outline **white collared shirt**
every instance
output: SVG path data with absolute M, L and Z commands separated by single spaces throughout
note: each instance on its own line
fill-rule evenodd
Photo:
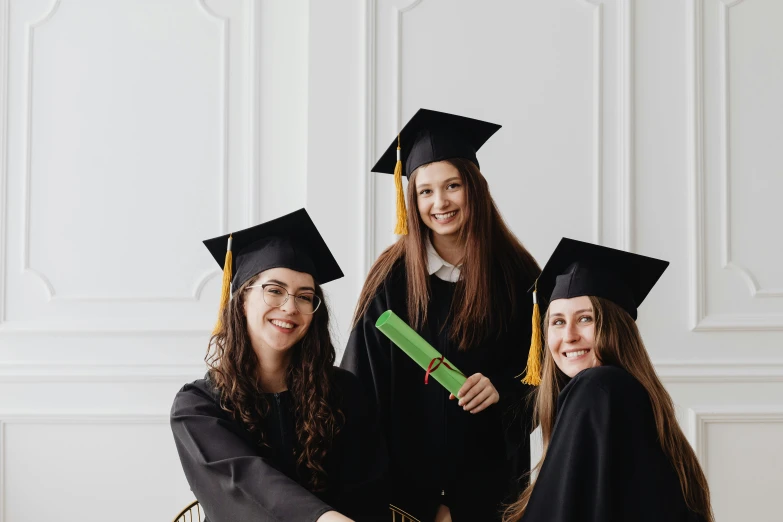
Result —
M 454 282 L 458 282 L 460 275 L 460 268 L 445 261 L 437 252 L 429 239 L 427 239 L 427 249 L 428 269 L 429 275 L 434 275 L 443 281 Z

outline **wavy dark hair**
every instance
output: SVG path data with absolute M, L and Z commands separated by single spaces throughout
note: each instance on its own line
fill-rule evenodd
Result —
M 609 300 L 588 295 L 593 308 L 595 319 L 595 356 L 602 364 L 620 367 L 632 375 L 644 388 L 650 398 L 659 442 L 678 477 L 682 494 L 688 508 L 706 522 L 714 522 L 707 480 L 695 454 L 677 422 L 673 401 L 658 377 L 641 338 L 636 322 L 624 309 Z M 544 360 L 541 385 L 537 388 L 533 420 L 541 426 L 543 443 L 543 455 L 532 472 L 541 471 L 555 426 L 558 396 L 570 379 L 556 366 L 547 343 L 544 350 Z M 516 522 L 522 518 L 535 486 L 532 482 L 516 502 L 508 507 L 503 518 L 503 522 Z M 545 326 L 549 324 L 549 311 L 542 322 Z
M 475 163 L 466 159 L 454 158 L 444 160 L 458 170 L 466 191 L 466 221 L 460 231 L 459 240 L 465 247 L 460 279 L 456 287 L 450 314 L 450 338 L 459 345 L 460 350 L 466 350 L 488 338 L 490 332 L 503 332 L 518 315 L 519 296 L 524 294 L 539 275 L 540 269 L 536 261 L 506 225 L 490 193 L 487 181 Z M 404 260 L 406 270 L 408 317 L 413 328 L 418 331 L 426 324 L 430 291 L 427 264 L 426 241 L 430 231 L 421 218 L 418 209 L 416 185 L 417 174 L 425 165 L 412 172 L 407 191 L 407 220 L 409 232 L 382 253 L 372 267 L 362 290 L 353 318 L 353 328 L 367 312 L 379 289 L 397 264 Z
M 321 287 L 315 283 L 315 292 L 322 302 L 303 338 L 291 349 L 291 357 L 286 373 L 285 381 L 292 395 L 295 412 L 295 429 L 298 448 L 297 471 L 311 491 L 324 491 L 328 485 L 328 479 L 324 464 L 334 438 L 344 423 L 343 413 L 330 405 L 336 391 L 333 386 L 334 364 L 336 357 L 329 330 L 329 313 Z M 240 287 L 223 312 L 221 329 L 212 335 L 205 359 L 209 369 L 207 374 L 221 395 L 221 407 L 232 414 L 233 418 L 258 437 L 262 445 L 267 445 L 264 420 L 270 408 L 258 379 L 259 361 L 249 339 L 244 306 L 247 287 L 258 279 L 259 273 Z

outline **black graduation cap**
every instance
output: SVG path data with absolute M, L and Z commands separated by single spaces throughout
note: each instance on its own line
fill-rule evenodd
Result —
M 230 292 L 235 291 L 258 273 L 273 268 L 287 268 L 300 272 L 309 273 L 317 283 L 324 284 L 340 278 L 344 275 L 306 210 L 302 208 L 294 212 L 267 222 L 242 230 L 203 241 L 205 245 L 224 272 L 219 319 L 230 297 Z
M 539 276 L 533 289 L 534 303 L 533 332 L 528 362 L 528 372 L 523 382 L 537 385 L 541 376 L 533 375 L 540 372 L 541 341 L 539 301 L 548 305 L 552 300 L 586 296 L 595 296 L 610 300 L 625 310 L 635 320 L 637 316 L 637 309 L 669 265 L 669 262 L 620 250 L 563 237 Z
M 590 295 L 605 298 L 622 307 L 636 320 L 638 308 L 668 266 L 670 262 L 611 248 L 563 237 L 544 267 L 537 281 L 536 289 L 539 298 L 548 303 L 552 300 Z
M 421 165 L 452 158 L 464 158 L 478 164 L 476 153 L 491 136 L 500 129 L 501 125 L 452 114 L 426 109 L 419 109 L 398 134 L 401 151 L 401 160 L 404 166 L 404 173 L 407 178 Z M 373 172 L 393 174 L 397 159 L 396 151 L 399 141 L 395 139 L 381 157 L 372 169 Z
M 496 124 L 457 115 L 425 109 L 420 109 L 406 124 L 372 169 L 373 172 L 394 174 L 397 193 L 397 224 L 395 234 L 407 234 L 407 220 L 401 178 L 403 171 L 407 179 L 420 166 L 429 163 L 454 158 L 465 158 L 479 165 L 476 153 L 483 145 L 501 126 Z

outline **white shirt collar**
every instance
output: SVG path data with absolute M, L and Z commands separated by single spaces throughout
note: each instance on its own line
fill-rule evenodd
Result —
M 427 238 L 426 243 L 429 275 L 434 275 L 442 280 L 450 282 L 458 282 L 460 275 L 460 268 L 445 261 L 436 251 L 429 238 Z

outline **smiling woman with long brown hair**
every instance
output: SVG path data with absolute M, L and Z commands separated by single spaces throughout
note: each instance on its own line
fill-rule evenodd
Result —
M 528 388 L 514 377 L 524 371 L 531 325 L 529 317 L 531 307 L 524 293 L 539 273 L 537 263 L 504 223 L 479 167 L 476 152 L 500 126 L 478 120 L 422 109 L 413 117 L 374 168 L 375 172 L 395 173 L 398 182 L 398 241 L 383 252 L 370 270 L 355 311 L 354 326 L 341 365 L 357 375 L 374 402 L 387 439 L 392 482 L 392 503 L 424 522 L 471 521 L 489 522 L 500 518 L 502 503 L 519 493 L 523 484 L 518 480 L 529 468 L 528 431 L 530 413 L 519 407 Z M 390 308 L 468 377 L 456 400 L 437 384 L 424 385 L 424 372 L 373 326 L 380 315 Z M 409 181 L 406 213 L 401 178 L 403 170 Z
M 543 455 L 536 467 L 539 476 L 508 509 L 504 522 L 602 522 L 607 521 L 666 522 L 713 522 L 709 491 L 704 473 L 677 422 L 673 402 L 657 376 L 636 325 L 637 309 L 667 267 L 669 262 L 564 238 L 548 261 L 536 285 L 539 301 L 550 303 L 543 322 L 545 335 L 541 381 L 535 400 L 535 418 L 542 431 Z M 531 357 L 542 356 L 533 347 Z
M 334 522 L 387 520 L 389 515 L 384 480 L 387 466 L 380 435 L 368 410 L 360 384 L 353 375 L 334 366 L 335 350 L 330 339 L 328 311 L 320 285 L 344 275 L 304 209 L 235 234 L 204 241 L 224 271 L 224 300 L 220 320 L 212 336 L 207 357 L 208 375 L 186 386 L 176 395 L 171 414 L 171 424 L 184 472 L 209 521 Z

